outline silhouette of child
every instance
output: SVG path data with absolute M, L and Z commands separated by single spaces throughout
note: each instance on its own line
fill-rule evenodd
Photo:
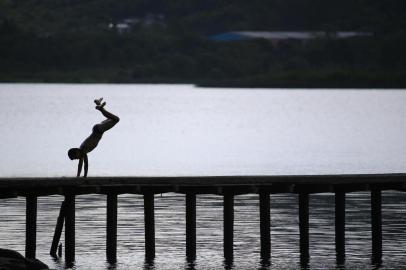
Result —
M 84 177 L 87 177 L 88 169 L 88 162 L 87 153 L 91 152 L 98 144 L 104 132 L 110 129 L 118 123 L 120 119 L 115 115 L 111 113 L 104 109 L 106 102 L 102 102 L 104 98 L 100 98 L 95 100 L 94 101 L 96 105 L 96 109 L 100 111 L 107 119 L 98 124 L 94 125 L 92 131 L 91 135 L 83 141 L 79 148 L 72 148 L 68 150 L 68 155 L 71 160 L 79 159 L 78 169 L 77 173 L 77 177 L 80 177 L 81 171 L 84 162 Z

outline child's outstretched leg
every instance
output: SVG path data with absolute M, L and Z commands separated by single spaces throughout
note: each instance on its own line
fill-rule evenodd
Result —
M 107 119 L 105 120 L 101 123 L 97 125 L 100 131 L 102 132 L 106 131 L 110 129 L 116 124 L 120 121 L 119 117 L 115 115 L 104 109 L 105 104 L 106 106 L 106 102 L 105 102 L 102 103 L 103 98 L 99 98 L 101 99 L 95 100 L 96 105 L 97 103 L 96 109 L 100 111 Z

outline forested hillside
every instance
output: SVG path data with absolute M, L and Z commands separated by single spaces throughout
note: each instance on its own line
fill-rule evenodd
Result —
M 236 0 L 232 1 L 216 0 L 121 0 L 0 0 L 0 81 L 58 81 L 157 82 L 186 82 L 223 85 L 262 86 L 402 87 L 406 87 L 406 21 L 405 17 L 406 1 L 400 0 L 377 1 L 373 0 Z M 355 38 L 346 40 L 320 39 L 305 43 L 286 42 L 276 46 L 267 40 L 254 40 L 234 42 L 215 42 L 208 40 L 208 36 L 222 32 L 242 30 L 253 31 L 364 31 L 373 33 L 372 37 Z M 131 27 L 120 33 L 114 26 L 127 20 L 132 20 Z
M 120 1 L 110 0 L 1 0 L 0 5 L 1 11 L 0 18 L 9 20 L 17 24 L 24 29 L 41 32 L 88 31 L 98 31 L 103 30 L 108 22 L 125 18 L 141 16 L 150 13 L 159 13 L 165 15 L 169 24 L 181 26 L 190 31 L 197 31 L 203 33 L 231 30 L 354 30 L 392 31 L 406 28 L 404 16 L 406 9 L 405 1 L 399 0 L 380 1 L 370 0 L 255 0 L 248 1 L 240 0 L 227 1 L 211 0 L 124 0 Z

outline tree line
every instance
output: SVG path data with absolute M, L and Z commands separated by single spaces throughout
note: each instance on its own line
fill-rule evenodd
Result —
M 231 1 L 208 0 L 202 1 L 180 0 L 169 1 L 157 0 L 131 0 L 123 1 L 101 0 L 63 0 L 59 1 L 43 0 L 0 0 L 0 81 L 137 82 L 187 82 L 208 85 L 240 86 L 325 87 L 404 87 L 406 83 L 406 54 L 404 50 L 406 43 L 406 31 L 404 15 L 406 4 L 402 1 L 343 0 L 339 1 L 305 0 Z M 263 31 L 267 30 L 324 31 L 371 31 L 373 36 L 348 39 L 316 39 L 308 42 L 288 41 L 275 45 L 267 40 L 249 40 L 233 42 L 212 42 L 207 37 L 212 34 L 231 30 L 250 30 Z M 136 27 L 127 33 L 121 34 L 107 28 L 108 23 L 132 17 L 143 16 L 148 13 L 165 15 L 165 26 Z

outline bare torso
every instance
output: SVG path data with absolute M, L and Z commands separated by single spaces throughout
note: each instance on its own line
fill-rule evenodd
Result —
M 92 151 L 92 150 L 96 148 L 101 138 L 102 138 L 103 132 L 100 132 L 99 129 L 98 125 L 93 126 L 93 130 L 90 136 L 85 139 L 80 146 L 80 148 L 84 153 L 88 153 Z

